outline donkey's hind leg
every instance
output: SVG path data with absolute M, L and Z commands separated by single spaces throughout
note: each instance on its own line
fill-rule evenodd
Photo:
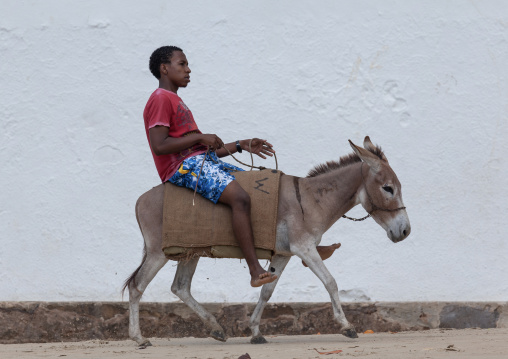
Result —
M 144 245 L 143 258 L 141 264 L 126 281 L 123 290 L 128 288 L 129 294 L 129 306 L 130 310 L 129 319 L 129 336 L 141 346 L 151 345 L 151 343 L 141 335 L 139 324 L 139 302 L 144 291 L 157 273 L 168 261 L 162 251 L 162 240 L 163 202 L 164 186 L 160 185 L 143 194 L 138 200 L 135 209 L 137 220 L 144 239 Z
M 210 313 L 193 298 L 190 291 L 192 279 L 196 269 L 199 260 L 199 256 L 190 260 L 179 262 L 173 283 L 171 288 L 172 292 L 176 295 L 190 308 L 195 312 L 210 330 L 210 336 L 215 339 L 221 341 L 226 341 L 226 335 L 214 316 Z
M 279 277 L 274 281 L 266 284 L 262 286 L 261 294 L 255 309 L 251 316 L 250 322 L 250 326 L 252 333 L 251 344 L 263 344 L 267 343 L 266 339 L 262 335 L 259 330 L 259 326 L 262 314 L 265 307 L 273 292 L 282 272 L 289 261 L 291 257 L 285 256 L 275 255 L 272 259 L 270 266 L 270 272 L 272 268 L 276 271 L 271 272 Z
M 137 342 L 140 347 L 152 346 L 151 345 L 150 341 L 142 336 L 139 323 L 139 303 L 145 289 L 159 271 L 168 261 L 165 257 L 162 251 L 153 252 L 147 251 L 140 266 L 129 280 L 127 284 L 129 292 L 129 337 Z

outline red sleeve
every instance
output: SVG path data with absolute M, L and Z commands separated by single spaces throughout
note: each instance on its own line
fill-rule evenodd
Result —
M 148 125 L 148 129 L 152 128 L 156 126 L 160 126 L 171 127 L 172 122 L 171 120 L 175 113 L 170 99 L 166 96 L 162 95 L 157 95 L 152 97 L 151 102 L 148 107 L 147 112 Z

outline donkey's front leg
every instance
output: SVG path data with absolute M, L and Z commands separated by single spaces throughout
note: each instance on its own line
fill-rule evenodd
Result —
M 285 256 L 275 255 L 272 259 L 270 266 L 270 271 L 273 267 L 274 271 L 272 274 L 278 275 L 275 281 L 266 284 L 262 286 L 261 294 L 255 309 L 251 316 L 250 322 L 250 326 L 252 333 L 251 344 L 263 344 L 267 343 L 266 339 L 262 336 L 259 330 L 259 326 L 263 310 L 271 296 L 280 277 L 282 272 L 289 261 L 291 257 Z
M 179 261 L 174 280 L 171 288 L 172 292 L 176 295 L 189 307 L 195 312 L 210 330 L 210 336 L 215 339 L 221 341 L 226 341 L 226 335 L 214 316 L 210 313 L 193 298 L 190 291 L 192 279 L 196 269 L 200 257 L 196 257 L 187 261 Z
M 337 283 L 324 264 L 315 246 L 310 246 L 303 248 L 291 248 L 292 252 L 299 256 L 308 266 L 317 277 L 322 281 L 330 296 L 335 319 L 342 327 L 342 334 L 347 337 L 352 338 L 357 338 L 358 336 L 354 327 L 347 320 L 342 309 L 338 293 L 338 288 Z

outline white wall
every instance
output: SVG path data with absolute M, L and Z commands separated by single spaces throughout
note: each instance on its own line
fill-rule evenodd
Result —
M 350 153 L 348 138 L 359 144 L 366 134 L 382 146 L 402 184 L 413 233 L 403 243 L 391 244 L 383 230 L 371 220 L 359 223 L 340 221 L 324 236 L 324 245 L 339 241 L 344 245 L 327 264 L 347 300 L 402 301 L 458 300 L 465 301 L 508 301 L 507 223 L 508 47 L 508 6 L 505 1 L 213 1 L 176 2 L 162 1 L 78 1 L 1 1 L 0 6 L 0 160 L 2 164 L 0 182 L 0 300 L 91 301 L 119 301 L 122 282 L 139 265 L 143 244 L 133 212 L 137 197 L 159 183 L 144 133 L 142 112 L 147 99 L 158 83 L 148 70 L 148 59 L 153 49 L 170 43 L 184 48 L 192 69 L 192 83 L 179 94 L 191 109 L 202 131 L 218 133 L 226 142 L 253 136 L 268 138 L 276 147 L 282 171 L 303 177 L 313 165 Z M 260 290 L 248 286 L 248 273 L 244 261 L 203 259 L 200 263 L 192 289 L 199 301 L 255 301 Z M 294 257 L 282 277 L 271 301 L 329 301 L 328 295 L 316 277 Z M 176 268 L 171 261 L 154 280 L 143 298 L 147 301 L 176 301 L 169 288 Z M 362 208 L 356 208 L 351 215 L 364 216 Z

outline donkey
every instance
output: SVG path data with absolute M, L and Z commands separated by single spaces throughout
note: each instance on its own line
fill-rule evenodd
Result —
M 386 232 L 389 239 L 395 243 L 402 241 L 410 234 L 411 229 L 409 219 L 402 200 L 401 185 L 380 147 L 374 146 L 368 136 L 364 138 L 364 148 L 355 145 L 349 141 L 354 153 L 341 158 L 339 162 L 334 161 L 319 165 L 312 169 L 306 178 L 283 175 L 280 180 L 279 203 L 275 252 L 270 265 L 271 270 L 279 278 L 292 255 L 299 256 L 323 283 L 330 296 L 335 320 L 341 327 L 341 333 L 350 338 L 358 338 L 355 328 L 347 321 L 340 303 L 336 281 L 325 266 L 317 248 L 324 233 L 339 219 L 353 207 L 360 204 Z M 129 336 L 142 347 L 152 345 L 141 333 L 139 325 L 139 303 L 144 290 L 159 271 L 168 261 L 162 251 L 163 185 L 159 185 L 142 195 L 136 203 L 136 215 L 144 240 L 144 250 L 141 264 L 126 281 L 123 290 L 128 288 L 130 313 L 129 320 Z M 193 298 L 190 291 L 192 279 L 200 257 L 198 257 L 187 261 L 179 261 L 171 290 L 176 295 L 196 313 L 210 330 L 210 336 L 221 341 L 226 341 L 226 334 L 215 318 Z M 260 331 L 259 326 L 263 309 L 270 298 L 279 279 L 263 286 L 259 300 L 250 320 L 250 326 L 252 333 L 251 343 L 257 344 L 267 343 Z

